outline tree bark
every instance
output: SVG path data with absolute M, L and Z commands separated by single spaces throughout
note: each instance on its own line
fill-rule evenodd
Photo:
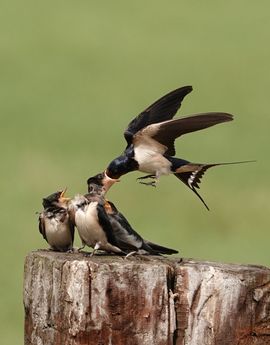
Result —
M 48 251 L 38 251 L 28 254 L 25 263 L 24 292 L 25 318 L 25 345 L 239 345 L 270 345 L 270 270 L 260 266 L 224 264 L 148 256 L 136 256 L 125 259 L 119 256 L 97 255 L 93 257 L 87 257 L 79 253 L 60 253 Z

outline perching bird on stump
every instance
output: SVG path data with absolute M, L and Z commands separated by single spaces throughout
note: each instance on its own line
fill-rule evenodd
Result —
M 39 215 L 39 230 L 43 237 L 48 243 L 52 250 L 61 251 L 65 251 L 72 250 L 73 246 L 74 236 L 74 226 L 70 219 L 69 214 L 67 209 L 70 199 L 64 196 L 65 190 L 63 191 L 58 191 L 54 193 L 43 199 L 43 205 L 44 209 Z
M 128 221 L 125 217 L 116 207 L 112 202 L 105 199 L 104 196 L 106 192 L 106 188 L 104 186 L 106 183 L 106 177 L 104 173 L 100 173 L 88 179 L 88 194 L 84 196 L 90 201 L 102 203 L 112 226 L 115 243 L 116 246 L 126 253 L 130 253 L 132 252 L 140 254 L 147 254 L 156 255 L 165 254 L 169 255 L 178 253 L 178 251 L 176 250 L 164 247 L 143 239 L 132 227 Z

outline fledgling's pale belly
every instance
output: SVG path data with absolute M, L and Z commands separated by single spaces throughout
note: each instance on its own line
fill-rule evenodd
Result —
M 89 246 L 94 248 L 97 242 L 103 244 L 107 242 L 107 239 L 105 234 L 98 222 L 98 217 L 96 208 L 97 202 L 93 202 L 88 205 L 86 209 L 82 210 L 81 209 L 77 210 L 75 218 L 75 222 L 80 236 L 83 242 Z
M 70 228 L 67 220 L 63 222 L 61 222 L 57 219 L 52 218 L 54 219 L 45 219 L 46 237 L 48 242 L 51 246 L 59 248 L 63 247 L 67 247 L 72 245 L 72 238 Z

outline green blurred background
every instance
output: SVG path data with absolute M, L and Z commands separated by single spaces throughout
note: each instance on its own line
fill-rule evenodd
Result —
M 223 111 L 235 114 L 236 121 L 183 137 L 177 141 L 177 156 L 197 162 L 217 162 L 256 159 L 257 163 L 212 169 L 205 176 L 200 191 L 212 210 L 208 213 L 198 199 L 173 176 L 162 178 L 156 189 L 139 185 L 136 181 L 137 173 L 128 174 L 108 195 L 145 238 L 180 250 L 180 256 L 209 260 L 270 265 L 269 199 L 269 109 L 270 76 L 269 19 L 270 1 L 251 2 L 243 1 L 140 1 L 27 1 L 17 1 L 2 1 L 0 14 L 1 62 L 0 92 L 1 142 L 1 262 L 0 307 L 1 343 L 7 345 L 23 343 L 22 281 L 24 258 L 29 251 L 48 247 L 38 232 L 36 211 L 41 210 L 41 198 L 67 185 L 69 195 L 86 192 L 86 179 L 104 169 L 109 161 L 122 151 L 125 144 L 122 133 L 129 121 L 149 104 L 172 89 L 189 84 L 193 85 L 195 91 L 186 98 L 179 114 L 189 114 L 208 111 Z

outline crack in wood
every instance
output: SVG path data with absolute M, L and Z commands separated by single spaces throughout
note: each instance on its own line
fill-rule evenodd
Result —
M 200 299 L 201 291 L 202 282 L 200 282 L 198 286 L 196 288 L 193 294 L 192 300 L 191 303 L 190 310 L 193 316 L 194 314 L 195 316 L 195 310 L 197 307 Z
M 195 317 L 199 318 L 202 311 L 205 307 L 206 305 L 213 296 L 213 294 L 210 294 L 205 300 L 200 308 L 197 313 L 197 316 Z

